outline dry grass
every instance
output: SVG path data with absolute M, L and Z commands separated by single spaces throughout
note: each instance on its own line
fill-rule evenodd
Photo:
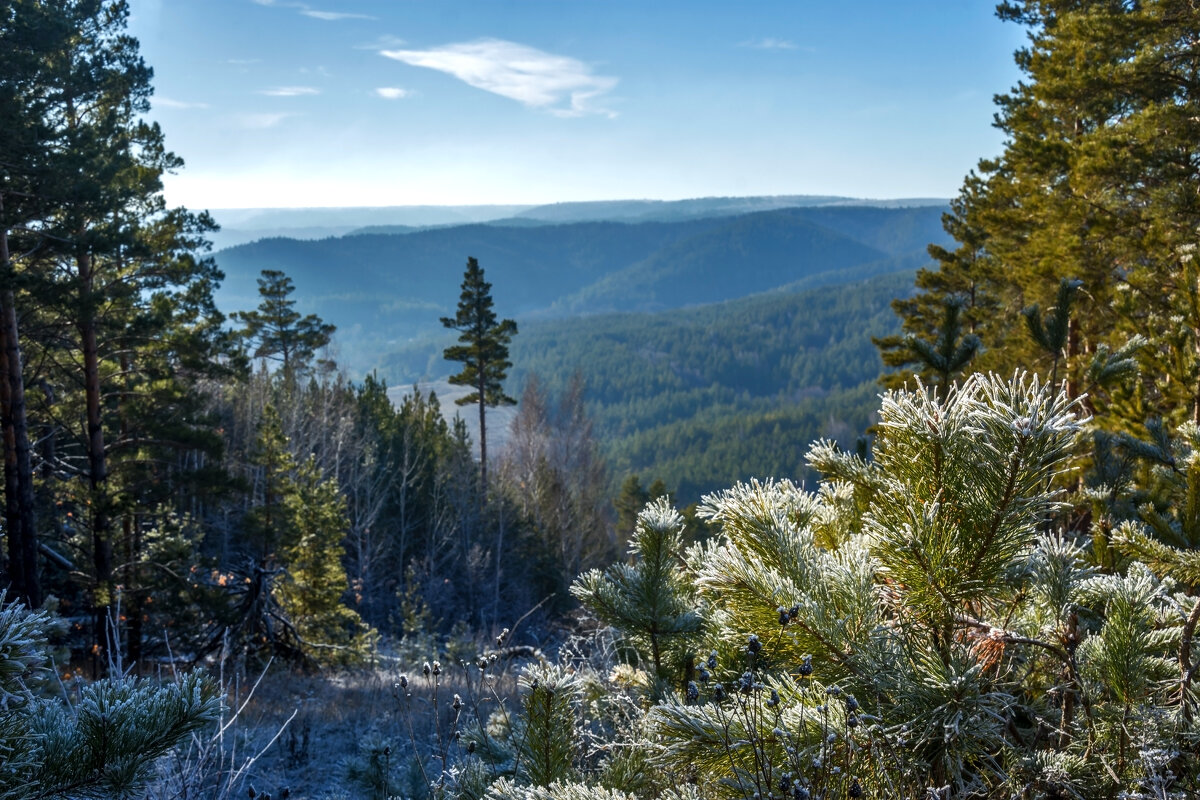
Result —
M 424 782 L 436 779 L 444 762 L 450 767 L 460 754 L 453 731 L 491 713 L 504 698 L 512 709 L 520 663 L 495 661 L 482 671 L 476 664 L 443 664 L 439 676 L 424 676 L 421 664 L 325 673 L 302 673 L 272 664 L 264 673 L 249 676 L 232 670 L 222 678 L 228 694 L 222 728 L 200 735 L 160 764 L 157 780 L 147 789 L 150 800 L 222 800 L 248 797 L 251 786 L 260 797 L 267 793 L 278 800 L 286 787 L 289 798 L 320 800 L 366 797 L 363 790 L 347 784 L 346 763 L 358 754 L 360 743 L 372 738 L 390 741 L 389 768 L 398 795 L 418 795 Z M 455 694 L 461 698 L 461 711 L 453 710 Z M 407 691 L 400 688 L 402 676 L 407 676 Z

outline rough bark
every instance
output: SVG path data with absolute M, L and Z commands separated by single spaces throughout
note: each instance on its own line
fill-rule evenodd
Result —
M 107 477 L 107 463 L 101 413 L 101 394 L 97 324 L 95 311 L 93 261 L 91 254 L 83 250 L 76 257 L 79 295 L 78 326 L 81 343 L 85 399 L 86 440 L 89 487 L 91 495 L 90 522 L 94 576 L 96 591 L 94 601 L 94 666 L 98 671 L 103 662 L 101 656 L 106 646 L 106 632 L 113 600 L 113 559 L 109 517 L 105 493 Z
M 0 364 L 2 368 L 0 396 L 0 424 L 3 428 L 5 473 L 6 523 L 13 594 L 34 607 L 40 606 L 42 601 L 37 565 L 38 542 L 35 521 L 35 503 L 19 334 L 14 291 L 11 284 L 12 268 L 6 229 L 0 228 L 0 269 L 5 277 L 5 285 L 0 295 Z M 3 198 L 0 194 L 0 212 L 3 212 Z
M 479 369 L 479 384 L 478 388 L 479 396 L 480 454 L 480 508 L 487 504 L 487 458 L 485 417 L 486 403 L 486 363 L 481 363 Z

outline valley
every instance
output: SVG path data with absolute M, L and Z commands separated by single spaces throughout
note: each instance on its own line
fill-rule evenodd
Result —
M 352 378 L 374 372 L 398 398 L 416 383 L 425 391 L 450 372 L 441 351 L 454 340 L 436 321 L 454 307 L 462 263 L 471 254 L 483 265 L 500 314 L 517 320 L 521 333 L 513 340 L 509 393 L 518 397 L 527 378 L 535 374 L 551 392 L 560 392 L 577 370 L 585 381 L 587 403 L 615 482 L 632 473 L 659 476 L 687 502 L 734 480 L 769 474 L 803 476 L 803 456 L 810 440 L 828 436 L 850 447 L 869 425 L 881 363 L 870 337 L 890 335 L 899 329 L 889 301 L 911 291 L 913 270 L 927 263 L 926 245 L 947 240 L 940 221 L 945 206 L 934 201 L 867 202 L 844 198 L 780 197 L 558 204 L 520 210 L 515 216 L 486 222 L 402 228 L 366 225 L 354 233 L 314 240 L 271 237 L 221 250 L 216 259 L 227 276 L 217 298 L 226 310 L 257 304 L 255 279 L 263 268 L 284 271 L 295 280 L 297 309 L 338 325 L 331 354 Z M 484 216 L 494 208 L 467 209 L 452 214 Z M 354 224 L 353 209 L 339 211 L 342 224 Z M 367 209 L 359 220 L 379 219 L 380 210 Z M 451 417 L 458 410 L 447 397 L 442 412 Z M 500 435 L 512 411 L 499 413 Z M 462 415 L 473 432 L 472 414 Z

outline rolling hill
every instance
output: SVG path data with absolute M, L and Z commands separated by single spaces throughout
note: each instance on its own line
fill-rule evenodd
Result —
M 267 239 L 222 250 L 216 256 L 227 277 L 218 297 L 223 309 L 253 309 L 258 303 L 256 279 L 262 269 L 281 269 L 295 280 L 297 308 L 304 313 L 316 313 L 338 326 L 339 361 L 354 374 L 378 367 L 389 380 L 407 382 L 446 373 L 420 359 L 392 357 L 411 343 L 439 335 L 438 318 L 452 311 L 467 255 L 478 257 L 491 283 L 498 313 L 520 321 L 600 313 L 659 310 L 728 300 L 786 285 L 801 288 L 859 280 L 924 263 L 923 246 L 939 231 L 940 206 L 899 209 L 813 206 L 667 222 L 578 222 L 566 224 L 476 224 L 411 230 L 407 233 L 350 235 L 317 240 Z M 419 372 L 408 368 L 419 361 Z

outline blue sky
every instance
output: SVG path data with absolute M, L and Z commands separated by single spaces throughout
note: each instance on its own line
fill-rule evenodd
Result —
M 200 208 L 526 203 L 606 199 L 788 194 L 831 194 L 875 198 L 952 196 L 977 159 L 999 153 L 1002 135 L 991 127 L 993 97 L 1019 79 L 1011 54 L 1024 38 L 1021 29 L 995 19 L 992 3 L 973 0 L 788 0 L 463 0 L 131 0 L 131 27 L 156 75 L 153 118 L 162 124 L 170 146 L 188 165 L 166 181 L 168 202 Z

